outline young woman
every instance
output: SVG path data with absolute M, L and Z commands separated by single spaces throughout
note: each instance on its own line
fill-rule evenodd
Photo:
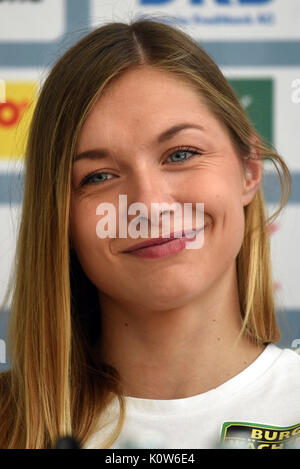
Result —
M 247 118 L 236 96 L 217 66 L 197 43 L 177 28 L 149 19 L 140 19 L 129 24 L 109 23 L 90 33 L 64 54 L 51 71 L 41 91 L 32 121 L 25 161 L 26 175 L 22 217 L 17 247 L 9 335 L 11 370 L 1 375 L 0 446 L 4 448 L 51 448 L 60 436 L 73 435 L 84 448 L 98 448 L 149 445 L 165 448 L 212 448 L 239 435 L 251 447 L 263 445 L 284 445 L 290 437 L 296 438 L 300 415 L 300 404 L 296 399 L 300 384 L 300 356 L 289 350 L 283 350 L 275 345 L 280 336 L 276 322 L 268 227 L 287 203 L 290 189 L 290 173 L 284 161 L 272 146 L 264 143 Z M 261 185 L 264 160 L 272 160 L 280 177 L 282 192 L 279 209 L 267 219 Z M 143 227 L 153 226 L 152 215 L 158 215 L 158 234 L 142 240 L 120 232 L 120 223 L 133 221 L 133 212 L 120 207 L 120 196 L 126 197 L 127 204 L 142 203 Z M 186 203 L 192 207 L 192 227 L 204 241 L 199 249 L 189 249 L 193 240 L 185 235 L 175 240 L 174 220 Z M 114 208 L 116 236 L 100 236 L 99 225 L 105 212 L 98 207 Z M 171 230 L 166 242 L 163 225 L 166 215 L 170 216 Z M 158 240 L 160 245 L 142 248 L 138 243 Z M 197 202 L 204 207 L 200 225 L 196 213 Z M 169 208 L 153 213 L 157 203 Z

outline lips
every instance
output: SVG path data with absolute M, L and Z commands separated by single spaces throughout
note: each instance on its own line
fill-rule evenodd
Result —
M 123 251 L 122 252 L 126 253 L 138 250 L 147 247 L 151 246 L 160 245 L 170 242 L 172 239 L 176 238 L 178 239 L 186 237 L 189 238 L 189 234 L 194 236 L 195 232 L 194 230 L 191 230 L 186 233 L 183 231 L 172 233 L 168 238 L 164 237 L 153 238 L 150 240 L 139 243 Z M 197 233 L 202 229 L 200 228 L 196 230 L 196 234 Z

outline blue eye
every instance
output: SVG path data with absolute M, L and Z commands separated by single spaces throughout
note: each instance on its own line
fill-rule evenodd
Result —
M 168 158 L 173 157 L 175 154 L 176 158 L 175 161 L 171 161 L 176 163 L 179 162 L 184 162 L 191 159 L 194 155 L 198 154 L 199 152 L 192 150 L 188 148 L 180 147 L 180 148 L 171 154 L 170 154 Z M 191 153 L 189 154 L 193 155 L 182 160 L 180 156 L 178 158 L 178 155 L 183 155 L 188 153 Z
M 93 184 L 97 184 L 106 182 L 106 181 L 111 178 L 103 178 L 103 176 L 109 176 L 110 174 L 111 173 L 100 172 L 96 172 L 98 173 L 91 174 L 85 177 L 81 183 L 81 185 L 89 184 L 89 183 Z

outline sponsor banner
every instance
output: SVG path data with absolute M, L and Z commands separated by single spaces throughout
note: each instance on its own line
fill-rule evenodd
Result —
M 294 0 L 287 0 L 283 1 L 277 0 L 124 0 L 120 3 L 109 0 L 93 0 L 91 18 L 94 23 L 99 24 L 103 18 L 104 22 L 110 19 L 120 20 L 129 19 L 134 15 L 141 15 L 146 14 L 169 17 L 174 22 L 184 27 L 191 34 L 201 40 L 212 40 L 221 41 L 225 40 L 254 41 L 269 39 L 274 40 L 300 40 L 299 20 L 300 16 L 300 3 Z
M 300 121 L 300 67 L 253 67 L 249 68 L 229 67 L 222 67 L 222 71 L 238 95 L 242 104 L 255 127 L 261 134 L 265 138 L 275 145 L 277 149 L 286 162 L 291 172 L 295 171 L 299 174 L 300 168 L 299 147 L 298 140 Z M 268 168 L 274 170 L 274 166 L 268 163 Z M 293 189 L 297 190 L 297 186 Z
M 5 81 L 5 102 L 0 102 L 0 158 L 15 157 L 22 157 L 24 154 L 28 130 L 33 111 L 37 93 L 38 85 L 37 81 Z
M 238 79 L 227 79 L 237 95 L 250 120 L 253 124 L 255 128 L 262 137 L 270 142 L 273 142 L 273 80 L 269 78 L 243 78 Z
M 64 33 L 65 27 L 65 0 L 0 0 L 0 42 L 46 42 L 56 40 Z

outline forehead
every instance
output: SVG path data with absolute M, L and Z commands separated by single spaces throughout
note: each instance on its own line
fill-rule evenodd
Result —
M 199 93 L 193 85 L 169 72 L 158 70 L 148 66 L 142 66 L 127 70 L 119 76 L 113 78 L 104 89 L 101 95 L 90 112 L 83 126 L 79 139 L 79 147 L 85 146 L 95 140 L 106 142 L 115 138 L 116 134 L 121 138 L 125 136 L 134 136 L 136 143 L 139 136 L 143 138 L 147 135 L 155 136 L 164 129 L 183 121 L 189 122 L 193 121 L 206 129 L 208 133 L 215 133 L 226 132 L 225 125 L 216 118 L 205 101 L 204 97 Z

